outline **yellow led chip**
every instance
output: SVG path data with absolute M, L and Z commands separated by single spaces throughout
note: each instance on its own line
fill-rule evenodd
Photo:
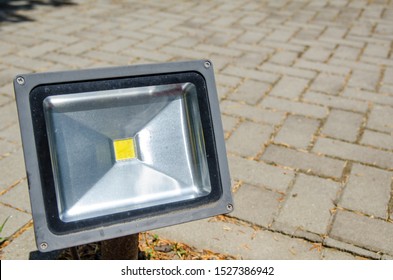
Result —
M 116 161 L 132 159 L 136 157 L 135 151 L 134 142 L 133 138 L 130 138 L 126 139 L 114 140 L 113 145 L 114 143 L 114 147 L 115 157 Z

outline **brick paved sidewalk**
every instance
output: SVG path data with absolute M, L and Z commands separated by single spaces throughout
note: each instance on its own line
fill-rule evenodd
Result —
M 207 249 L 247 259 L 354 259 L 362 257 L 377 259 L 393 259 L 393 0 L 329 1 L 220 1 L 69 1 L 74 4 L 55 6 L 36 3 L 28 7 L 13 8 L 10 1 L 0 7 L 0 222 L 11 216 L 1 236 L 10 236 L 10 242 L 2 246 L 2 259 L 26 259 L 35 248 L 26 179 L 11 79 L 18 73 L 33 72 L 209 58 L 214 62 L 218 85 L 236 206 L 236 210 L 230 215 L 157 230 L 160 236 L 187 243 L 201 249 Z

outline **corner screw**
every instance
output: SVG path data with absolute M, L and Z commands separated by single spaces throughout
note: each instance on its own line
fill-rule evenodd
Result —
M 20 85 L 24 85 L 25 83 L 25 79 L 22 77 L 20 76 L 16 78 L 17 83 Z
M 210 61 L 205 61 L 204 64 L 205 69 L 206 68 L 210 68 L 211 64 Z
M 227 210 L 230 211 L 234 210 L 233 209 L 233 205 L 232 204 L 228 204 L 227 206 Z
M 40 244 L 40 248 L 43 250 L 46 250 L 48 248 L 48 244 L 45 242 L 44 242 Z

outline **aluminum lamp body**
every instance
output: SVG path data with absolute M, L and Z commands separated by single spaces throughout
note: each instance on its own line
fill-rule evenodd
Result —
M 42 251 L 49 251 L 122 236 L 191 221 L 229 212 L 233 209 L 231 186 L 213 68 L 209 60 L 172 63 L 22 75 L 16 77 L 14 83 L 29 189 L 37 246 Z

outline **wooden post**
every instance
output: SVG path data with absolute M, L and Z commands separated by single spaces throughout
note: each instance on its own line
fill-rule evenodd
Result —
M 101 254 L 103 260 L 138 260 L 138 254 L 139 234 L 134 234 L 132 235 L 126 236 L 113 239 L 107 240 L 101 242 Z

